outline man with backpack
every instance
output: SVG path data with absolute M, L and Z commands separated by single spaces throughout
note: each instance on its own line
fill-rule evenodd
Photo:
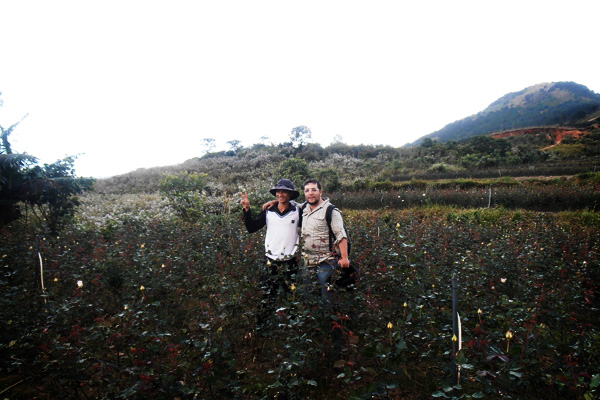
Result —
M 304 266 L 301 272 L 307 285 L 312 282 L 311 276 L 316 275 L 320 286 L 322 299 L 326 302 L 330 302 L 331 293 L 330 293 L 334 275 L 338 266 L 343 270 L 351 267 L 348 252 L 348 238 L 345 230 L 341 212 L 330 203 L 328 199 L 322 199 L 323 190 L 320 182 L 315 179 L 309 179 L 303 184 L 306 203 L 302 208 L 302 237 L 303 241 L 302 254 L 304 261 Z

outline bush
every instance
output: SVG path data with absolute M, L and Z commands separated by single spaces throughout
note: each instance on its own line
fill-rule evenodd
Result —
M 184 219 L 189 220 L 197 219 L 204 216 L 204 205 L 206 201 L 206 196 L 203 192 L 206 186 L 207 174 L 202 174 L 185 172 L 179 175 L 168 175 L 163 178 L 160 183 L 160 192 L 169 202 L 172 208 L 176 210 Z
M 464 210 L 459 208 L 425 207 L 402 210 L 344 211 L 345 220 L 352 234 L 354 260 L 363 272 L 357 288 L 350 292 L 334 291 L 334 307 L 327 310 L 301 296 L 303 284 L 277 299 L 277 308 L 262 331 L 255 329 L 261 298 L 257 280 L 264 250 L 262 236 L 247 234 L 238 215 L 209 215 L 199 221 L 185 222 L 178 217 L 168 218 L 152 204 L 92 205 L 108 198 L 89 197 L 82 214 L 95 208 L 97 215 L 114 210 L 100 225 L 85 223 L 83 214 L 58 236 L 40 238 L 39 247 L 44 265 L 44 292 L 40 286 L 39 268 L 32 275 L 31 260 L 36 259 L 35 230 L 20 222 L 0 231 L 1 306 L 0 322 L 3 329 L 0 364 L 9 391 L 3 394 L 12 398 L 132 398 L 267 398 L 277 396 L 291 398 L 381 398 L 474 397 L 573 398 L 575 393 L 595 397 L 600 352 L 596 344 L 600 329 L 597 292 L 598 272 L 599 220 L 597 212 L 541 213 L 523 210 Z M 462 377 L 460 388 L 451 389 L 451 354 L 457 351 L 451 328 L 451 276 L 458 278 L 463 348 L 458 354 Z M 118 214 L 127 209 L 139 209 L 138 218 Z
M 486 181 L 460 180 L 432 183 L 415 180 L 409 182 L 397 184 L 390 182 L 377 182 L 371 185 L 371 190 L 361 190 L 355 193 L 345 192 L 328 193 L 340 208 L 363 209 L 370 209 L 384 207 L 395 209 L 402 209 L 420 206 L 442 205 L 462 208 L 497 207 L 543 211 L 580 210 L 598 210 L 600 206 L 600 193 L 593 181 L 579 180 L 580 183 L 562 179 L 548 180 L 515 181 L 503 179 L 499 181 Z

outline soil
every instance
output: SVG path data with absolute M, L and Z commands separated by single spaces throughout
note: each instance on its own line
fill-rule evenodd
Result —
M 565 137 L 569 137 L 578 138 L 589 133 L 589 132 L 571 128 L 543 127 L 540 128 L 534 128 L 520 129 L 498 133 L 491 135 L 495 138 L 505 138 L 515 136 L 522 136 L 532 134 L 536 134 L 545 133 L 549 139 L 553 137 L 556 143 L 541 150 L 549 149 L 561 143 Z

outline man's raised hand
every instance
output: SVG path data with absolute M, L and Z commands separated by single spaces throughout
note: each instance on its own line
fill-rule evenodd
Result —
M 245 211 L 249 211 L 250 209 L 250 204 L 248 196 L 248 195 L 247 191 L 246 193 L 240 193 L 241 197 L 241 204 Z

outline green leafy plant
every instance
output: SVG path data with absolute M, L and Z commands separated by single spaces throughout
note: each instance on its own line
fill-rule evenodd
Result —
M 189 220 L 201 218 L 205 214 L 204 207 L 207 198 L 203 192 L 206 187 L 206 181 L 207 175 L 203 173 L 186 172 L 178 175 L 168 175 L 163 178 L 160 183 L 160 193 L 167 198 L 171 205 L 184 219 Z
M 39 248 L 44 270 L 45 291 L 41 290 L 39 269 L 32 275 L 31 259 L 36 259 L 36 229 L 22 220 L 0 230 L 0 329 L 0 366 L 10 398 L 84 398 L 173 397 L 226 398 L 410 398 L 442 397 L 591 398 L 597 394 L 600 323 L 595 311 L 598 305 L 599 219 L 596 211 L 544 212 L 502 209 L 466 209 L 430 206 L 401 209 L 344 210 L 345 221 L 353 233 L 354 260 L 361 268 L 362 277 L 355 291 L 333 291 L 331 308 L 323 307 L 316 298 L 306 297 L 302 282 L 295 281 L 294 291 L 280 294 L 269 323 L 257 329 L 256 323 L 262 300 L 258 279 L 265 245 L 260 235 L 247 235 L 238 214 L 210 214 L 197 221 L 186 221 L 158 196 L 125 197 L 84 195 L 75 219 L 57 236 L 40 237 Z M 458 279 L 462 350 L 452 336 L 451 276 Z M 452 385 L 453 353 L 460 368 L 459 386 Z

